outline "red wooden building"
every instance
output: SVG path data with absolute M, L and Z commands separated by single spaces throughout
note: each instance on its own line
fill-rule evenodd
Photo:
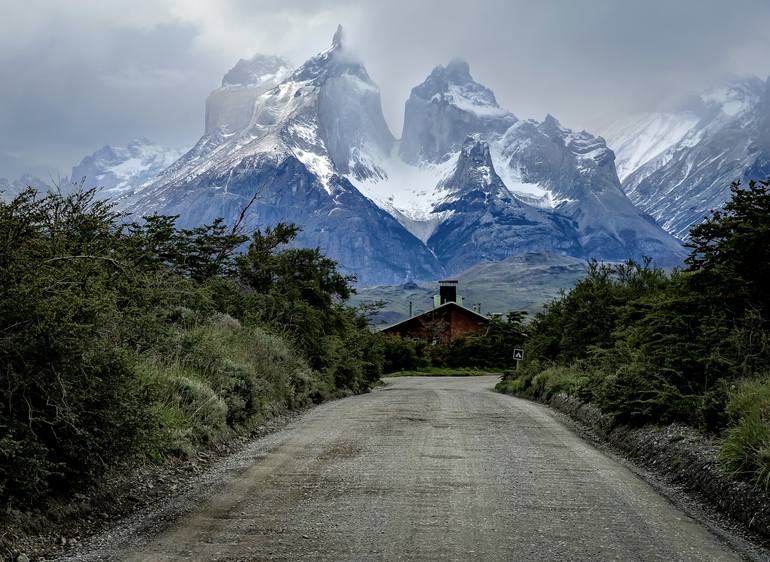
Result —
M 462 298 L 457 296 L 457 281 L 453 280 L 440 281 L 440 293 L 434 297 L 434 308 L 430 310 L 383 329 L 383 333 L 392 334 L 404 337 L 418 338 L 437 343 L 446 343 L 457 338 L 485 331 L 489 322 L 489 318 L 462 306 Z

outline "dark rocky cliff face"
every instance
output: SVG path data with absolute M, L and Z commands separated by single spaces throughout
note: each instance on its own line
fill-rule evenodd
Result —
M 302 230 L 295 242 L 296 246 L 317 247 L 340 263 L 342 272 L 356 275 L 361 284 L 401 283 L 411 279 L 424 279 L 440 276 L 442 270 L 435 257 L 421 242 L 405 230 L 396 220 L 360 194 L 346 179 L 334 175 L 330 182 L 331 192 L 297 159 L 291 156 L 279 163 L 260 161 L 259 157 L 245 158 L 224 175 L 205 175 L 186 185 L 184 190 L 170 190 L 163 209 L 180 215 L 180 225 L 192 226 L 210 222 L 219 217 L 226 217 L 233 221 L 255 192 L 260 193 L 246 215 L 246 224 L 250 227 L 275 224 L 282 221 L 302 225 Z M 229 179 L 228 192 L 224 194 L 211 190 L 208 186 L 219 184 Z
M 450 196 L 434 210 L 438 213 L 447 212 L 451 215 L 438 226 L 428 241 L 428 245 L 449 271 L 453 273 L 467 268 L 481 261 L 500 261 L 515 253 L 534 251 L 545 251 L 576 255 L 581 253 L 575 224 L 567 217 L 528 205 L 511 194 L 495 171 L 488 144 L 469 136 L 463 146 L 454 173 L 444 185 L 450 190 Z

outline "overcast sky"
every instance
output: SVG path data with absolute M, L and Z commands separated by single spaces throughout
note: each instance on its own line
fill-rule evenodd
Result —
M 474 78 L 495 90 L 499 103 L 520 117 L 540 119 L 549 112 L 567 126 L 594 130 L 627 113 L 652 109 L 732 75 L 756 74 L 765 79 L 770 71 L 770 0 L 387 0 L 355 1 L 339 0 L 0 0 L 0 178 L 28 172 L 43 176 L 67 174 L 80 158 L 106 144 L 121 145 L 140 135 L 170 146 L 191 146 L 202 132 L 205 97 L 237 59 L 259 52 L 281 54 L 297 64 L 328 45 L 338 22 L 345 26 L 349 43 L 359 52 L 382 91 L 385 115 L 395 134 L 400 135 L 403 105 L 409 91 L 434 67 L 457 55 L 469 61 Z

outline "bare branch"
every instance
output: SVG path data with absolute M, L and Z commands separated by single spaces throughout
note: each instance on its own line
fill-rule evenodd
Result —
M 255 191 L 253 195 L 249 201 L 241 210 L 239 214 L 238 218 L 233 225 L 231 231 L 231 235 L 239 234 L 240 229 L 245 218 L 246 213 L 259 196 L 261 194 L 262 188 L 260 187 Z

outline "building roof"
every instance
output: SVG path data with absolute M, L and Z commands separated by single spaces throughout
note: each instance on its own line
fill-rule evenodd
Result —
M 453 307 L 457 308 L 475 317 L 480 321 L 489 322 L 489 317 L 480 314 L 453 301 L 449 301 L 437 307 L 414 316 L 408 318 L 391 325 L 383 327 L 379 331 L 384 332 L 395 328 L 422 316 L 431 314 L 443 309 L 449 309 Z

